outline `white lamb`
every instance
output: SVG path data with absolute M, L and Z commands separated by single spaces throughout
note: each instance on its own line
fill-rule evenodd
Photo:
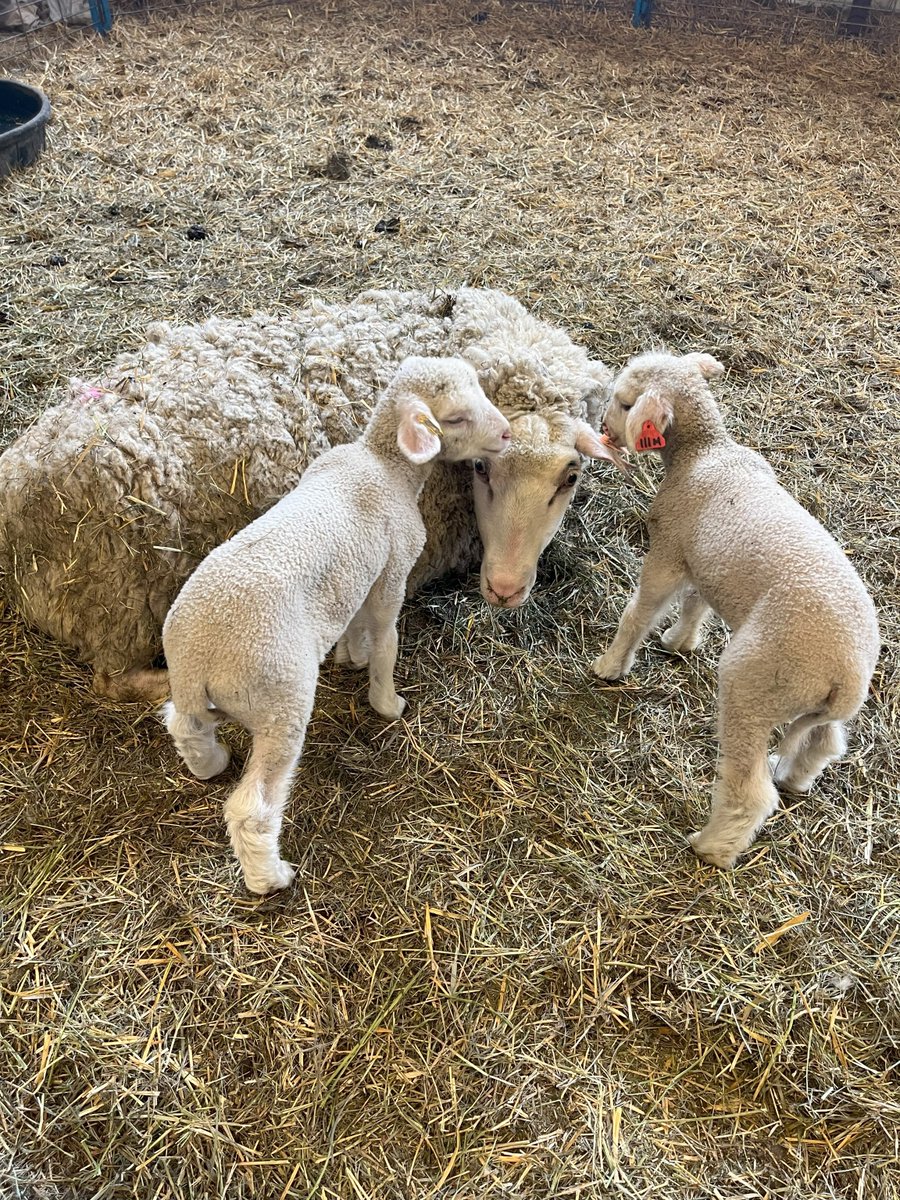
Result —
M 837 543 L 778 483 L 764 458 L 730 439 L 707 383 L 725 370 L 711 355 L 649 353 L 633 359 L 616 378 L 604 418 L 609 440 L 619 448 L 660 451 L 667 472 L 648 513 L 650 543 L 637 590 L 626 607 L 611 647 L 591 667 L 603 679 L 618 679 L 629 672 L 637 649 L 680 591 L 682 600 L 679 620 L 661 636 L 665 648 L 683 653 L 699 646 L 703 622 L 713 608 L 733 630 L 719 664 L 719 767 L 708 824 L 691 838 L 695 852 L 711 863 L 727 868 L 750 846 L 759 828 L 778 806 L 770 771 L 786 790 L 806 793 L 824 767 L 847 749 L 844 725 L 863 704 L 881 646 L 875 608 L 861 581 Z M 768 740 L 774 728 L 787 725 L 776 754 L 767 760 Z
M 215 739 L 216 724 L 223 716 L 238 722 L 253 734 L 252 752 L 244 776 L 224 807 L 230 838 L 251 891 L 262 893 L 290 884 L 295 870 L 280 857 L 279 836 L 283 812 L 313 706 L 319 665 L 340 637 L 342 656 L 369 667 L 369 700 L 377 712 L 391 720 L 400 717 L 406 702 L 396 694 L 393 676 L 397 650 L 396 622 L 405 594 L 407 578 L 426 542 L 426 530 L 417 503 L 436 456 L 448 461 L 492 456 L 509 445 L 510 425 L 483 393 L 473 368 L 457 358 L 406 358 L 382 395 L 359 442 L 329 449 L 308 468 L 297 487 L 267 512 L 207 556 L 180 591 L 164 623 L 163 638 L 173 699 L 163 707 L 165 723 L 189 769 L 202 780 L 220 773 L 230 760 L 228 750 Z

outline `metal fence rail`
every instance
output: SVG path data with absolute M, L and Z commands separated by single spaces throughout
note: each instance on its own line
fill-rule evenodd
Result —
M 737 35 L 794 34 L 812 30 L 844 37 L 864 37 L 874 40 L 895 36 L 900 30 L 900 0 L 767 0 L 735 0 L 731 3 L 714 0 L 633 0 L 631 17 L 633 26 L 640 28 L 658 26 L 718 29 L 730 31 Z
M 900 0 L 530 0 L 534 4 L 560 11 L 570 8 L 605 13 L 608 19 L 628 21 L 637 29 L 656 28 L 714 30 L 738 37 L 774 37 L 784 40 L 811 33 L 828 36 L 862 39 L 874 46 L 900 41 Z M 80 26 L 99 35 L 109 33 L 116 14 L 164 10 L 189 10 L 193 5 L 176 3 L 171 0 L 0 0 L 0 60 L 26 54 L 29 41 L 37 41 L 36 34 Z M 233 8 L 259 7 L 259 0 L 233 0 Z

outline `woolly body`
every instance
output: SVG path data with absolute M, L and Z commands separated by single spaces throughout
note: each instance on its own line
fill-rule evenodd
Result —
M 179 712 L 200 713 L 210 704 L 253 732 L 263 732 L 270 717 L 270 695 L 283 693 L 280 709 L 289 712 L 296 641 L 290 631 L 302 631 L 302 643 L 317 667 L 342 634 L 393 556 L 409 561 L 403 580 L 425 544 L 425 529 L 418 512 L 396 503 L 398 488 L 408 481 L 358 443 L 332 448 L 306 470 L 298 486 L 263 515 L 215 550 L 203 561 L 179 593 L 164 624 L 163 637 L 173 701 Z M 369 519 L 348 523 L 347 512 L 367 513 Z M 414 505 L 424 478 L 411 491 Z
M 93 386 L 73 379 L 68 398 L 45 412 L 0 458 L 0 570 L 9 599 L 30 622 L 69 645 L 95 668 L 98 689 L 129 693 L 108 677 L 148 667 L 161 648 L 161 624 L 181 584 L 207 553 L 283 496 L 322 450 L 356 439 L 379 394 L 402 359 L 412 354 L 463 356 L 475 365 L 487 395 L 513 423 L 513 461 L 530 413 L 586 420 L 596 428 L 609 371 L 560 331 L 533 317 L 515 299 L 494 290 L 464 288 L 449 294 L 371 290 L 346 305 L 313 302 L 286 317 L 257 314 L 245 320 L 212 319 L 196 326 L 153 325 L 147 345 L 119 357 L 110 372 Z M 439 463 L 421 501 L 428 543 L 410 579 L 410 591 L 446 573 L 468 571 L 479 561 L 479 537 L 472 506 L 470 468 Z M 162 674 L 134 687 L 162 693 L 166 682 Z M 534 462 L 523 460 L 522 473 L 535 469 Z

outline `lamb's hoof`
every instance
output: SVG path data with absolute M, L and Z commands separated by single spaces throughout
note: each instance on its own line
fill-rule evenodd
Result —
M 336 644 L 334 651 L 333 660 L 336 665 L 348 666 L 359 671 L 368 665 L 369 657 L 368 652 L 364 649 L 362 657 L 354 660 L 349 647 L 349 642 L 345 635 L 342 635 Z
M 674 636 L 675 626 L 671 626 L 660 635 L 660 644 L 668 651 L 675 654 L 686 655 L 695 651 L 701 643 L 701 638 L 697 636 L 678 637 Z
M 808 795 L 812 789 L 814 782 L 814 777 L 796 777 L 791 774 L 789 760 L 784 759 L 775 752 L 768 757 L 769 766 L 776 786 L 781 790 L 793 795 Z
M 614 681 L 622 678 L 627 672 L 627 667 L 620 661 L 613 658 L 608 653 L 596 658 L 591 665 L 591 671 L 601 679 L 609 681 Z
M 245 885 L 251 893 L 262 895 L 288 887 L 293 881 L 296 875 L 296 869 L 284 860 L 280 860 L 275 866 L 268 870 L 252 873 L 244 872 Z
M 380 715 L 389 720 L 396 720 L 400 718 L 407 707 L 407 703 L 403 697 L 396 696 L 394 701 L 386 704 L 377 703 L 369 698 L 373 708 Z
M 208 780 L 221 773 L 226 769 L 230 761 L 230 750 L 224 745 L 217 742 L 203 763 L 191 769 L 196 778 L 202 780 Z
M 693 850 L 701 859 L 710 864 L 723 869 L 729 869 L 733 866 L 738 856 L 733 850 L 723 847 L 715 839 L 706 834 L 704 830 L 700 830 L 689 835 L 689 841 Z

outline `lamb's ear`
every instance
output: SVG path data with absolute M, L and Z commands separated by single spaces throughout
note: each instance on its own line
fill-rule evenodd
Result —
M 603 443 L 599 434 L 585 422 L 579 420 L 576 424 L 576 434 L 574 443 L 575 449 L 584 456 L 592 458 L 611 458 L 607 446 Z
M 402 406 L 398 423 L 397 438 L 398 447 L 404 456 L 415 465 L 421 465 L 433 459 L 441 450 L 441 428 L 428 406 L 419 400 L 412 400 Z
M 666 446 L 664 435 L 673 420 L 672 406 L 663 394 L 653 387 L 640 395 L 628 413 L 625 429 L 626 443 L 629 449 L 636 452 L 643 452 L 651 450 L 661 450 Z
M 684 356 L 685 360 L 695 365 L 705 379 L 709 380 L 721 378 L 725 372 L 725 368 L 722 363 L 708 353 L 692 353 Z

